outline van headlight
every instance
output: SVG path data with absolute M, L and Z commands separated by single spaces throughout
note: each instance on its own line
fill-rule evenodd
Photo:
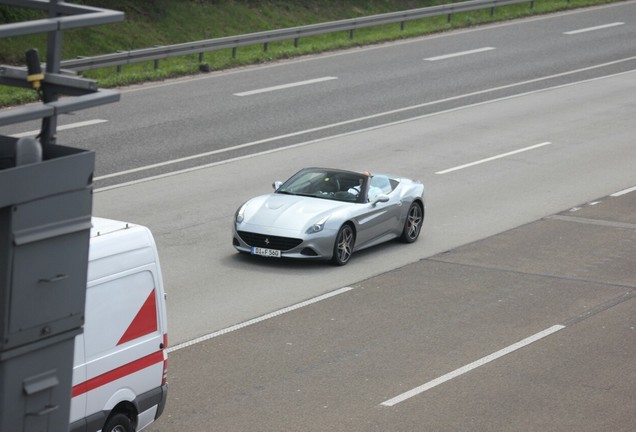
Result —
M 319 232 L 323 230 L 326 223 L 329 217 L 328 215 L 317 222 L 310 226 L 308 230 L 307 229 L 307 234 L 311 234 Z

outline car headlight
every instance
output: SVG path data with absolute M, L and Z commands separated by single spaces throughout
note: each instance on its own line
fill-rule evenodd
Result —
M 316 233 L 322 231 L 324 227 L 327 220 L 328 220 L 329 216 L 327 216 L 312 225 L 307 231 L 307 235 L 308 234 Z
M 236 223 L 242 223 L 244 219 L 244 213 L 247 206 L 247 203 L 245 203 L 238 209 L 235 215 L 235 219 Z

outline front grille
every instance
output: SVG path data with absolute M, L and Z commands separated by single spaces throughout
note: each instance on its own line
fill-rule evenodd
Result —
M 295 247 L 302 243 L 302 239 L 284 237 L 265 235 L 242 231 L 239 231 L 238 234 L 244 242 L 250 246 L 286 251 Z

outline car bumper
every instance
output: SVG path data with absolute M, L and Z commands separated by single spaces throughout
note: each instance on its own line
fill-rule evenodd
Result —
M 281 257 L 299 259 L 331 259 L 333 252 L 335 239 L 337 232 L 333 230 L 325 229 L 317 233 L 309 234 L 301 233 L 291 230 L 267 228 L 243 223 L 238 226 L 235 224 L 233 228 L 233 245 L 238 252 L 252 253 L 252 247 L 268 248 L 281 250 Z M 273 237 L 300 240 L 299 244 L 290 248 L 285 250 L 264 244 L 258 241 L 254 242 L 248 241 L 239 233 L 248 233 L 267 238 Z

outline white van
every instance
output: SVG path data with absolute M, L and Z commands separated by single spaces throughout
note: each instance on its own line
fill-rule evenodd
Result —
M 90 242 L 84 332 L 76 337 L 75 346 L 70 424 L 70 432 L 129 432 L 142 430 L 161 415 L 167 399 L 167 321 L 164 289 L 155 242 L 149 229 L 139 225 L 93 217 Z

